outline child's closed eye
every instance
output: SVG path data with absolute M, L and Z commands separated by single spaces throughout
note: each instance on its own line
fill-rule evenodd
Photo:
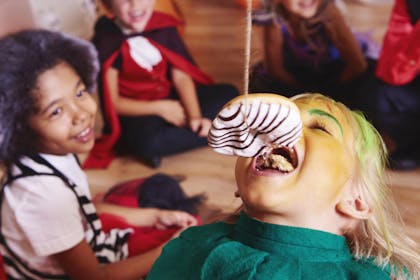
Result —
M 326 123 L 320 120 L 315 120 L 315 121 L 311 123 L 308 127 L 311 129 L 321 130 L 322 131 L 327 133 L 328 134 L 333 135 L 330 128 L 328 127 Z

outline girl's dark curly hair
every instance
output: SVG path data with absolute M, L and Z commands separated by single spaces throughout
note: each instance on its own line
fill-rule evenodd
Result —
M 1 164 L 7 168 L 22 155 L 34 153 L 33 148 L 34 134 L 28 124 L 30 115 L 37 110 L 37 97 L 34 93 L 38 77 L 46 71 L 63 62 L 68 63 L 78 74 L 90 92 L 94 91 L 96 87 L 96 80 L 99 68 L 96 51 L 93 45 L 87 41 L 58 32 L 43 30 L 26 30 L 8 36 L 0 40 L 0 159 Z

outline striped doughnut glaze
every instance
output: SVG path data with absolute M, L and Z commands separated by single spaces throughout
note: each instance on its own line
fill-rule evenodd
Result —
M 233 99 L 225 105 L 213 121 L 208 137 L 209 146 L 219 153 L 229 155 L 233 155 L 245 157 L 253 157 L 261 153 L 264 148 L 276 146 L 284 146 L 291 147 L 295 145 L 301 136 L 302 130 L 302 124 L 299 110 L 295 104 L 287 98 L 276 94 L 258 93 L 259 94 L 242 95 Z

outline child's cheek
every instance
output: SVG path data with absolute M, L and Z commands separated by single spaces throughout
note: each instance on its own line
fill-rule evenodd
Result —
M 91 95 L 90 97 L 89 95 L 88 103 L 87 101 L 87 106 L 86 106 L 89 113 L 93 115 L 94 116 L 96 115 L 98 108 L 98 106 L 96 102 Z
M 307 136 L 306 147 L 306 153 L 304 161 L 304 170 L 306 170 L 306 178 L 317 178 L 317 181 L 323 182 L 326 186 L 331 185 L 341 185 L 349 178 L 351 171 L 354 165 L 354 161 L 348 152 L 348 150 L 344 143 L 342 143 L 333 137 L 320 135 L 323 132 L 313 132 L 309 131 Z

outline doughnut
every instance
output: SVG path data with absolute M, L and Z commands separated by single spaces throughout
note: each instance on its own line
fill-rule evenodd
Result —
M 254 157 L 258 155 L 265 154 L 272 155 L 269 161 L 266 157 L 260 166 L 268 165 L 273 168 L 274 165 L 281 164 L 283 169 L 293 169 L 293 159 L 290 167 L 284 166 L 288 164 L 279 163 L 280 158 L 285 158 L 278 156 L 281 149 L 291 150 L 300 138 L 302 133 L 302 123 L 299 110 L 295 104 L 287 98 L 277 94 L 261 93 L 256 94 L 242 95 L 235 98 L 228 102 L 220 111 L 213 121 L 208 136 L 208 143 L 216 152 L 227 155 L 234 155 L 244 157 Z M 272 153 L 273 148 L 279 151 L 276 153 Z

